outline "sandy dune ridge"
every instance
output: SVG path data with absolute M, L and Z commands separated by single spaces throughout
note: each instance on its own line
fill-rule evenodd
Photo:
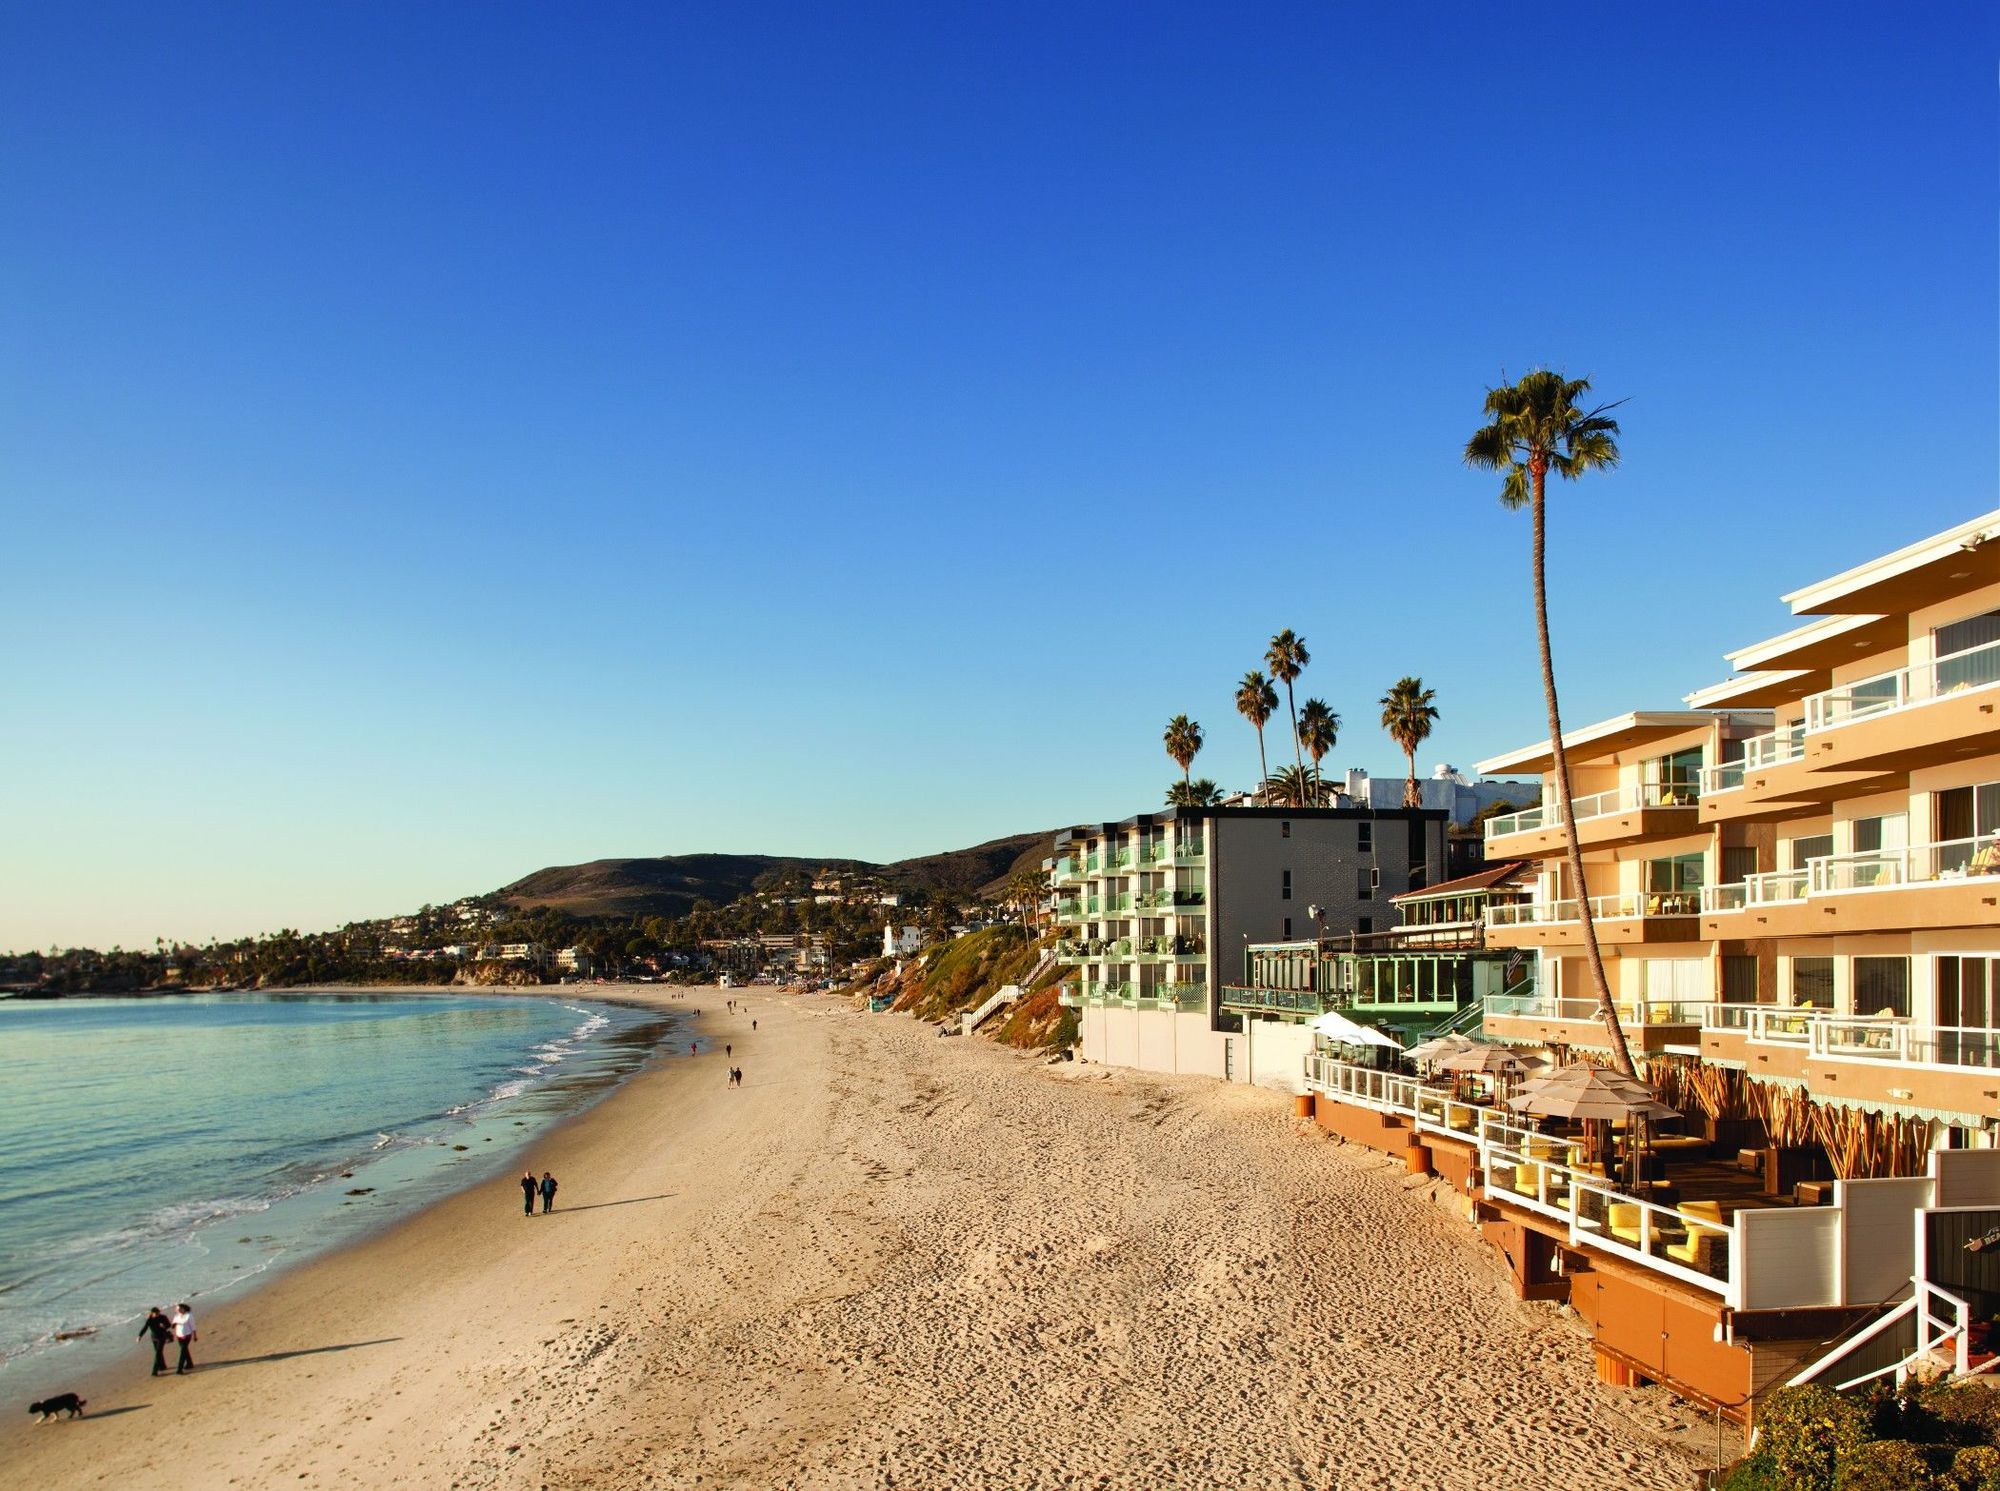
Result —
M 828 999 L 750 992 L 740 1017 L 713 990 L 663 1003 L 701 1006 L 702 1056 L 672 1056 L 542 1142 L 528 1158 L 562 1177 L 558 1215 L 524 1220 L 511 1176 L 474 1189 L 206 1314 L 199 1376 L 150 1381 L 143 1352 L 89 1386 L 92 1417 L 72 1425 L 0 1425 L 9 1483 L 26 1486 L 555 1488 L 600 1487 L 966 1488 L 1319 1487 L 1686 1487 L 1711 1442 L 1660 1395 L 1598 1387 L 1584 1341 L 1548 1307 L 1518 1304 L 1465 1223 L 1416 1194 L 1399 1168 L 1298 1126 L 1280 1094 L 1203 1081 L 1053 1064 Z M 726 1087 L 725 1038 L 747 1085 Z

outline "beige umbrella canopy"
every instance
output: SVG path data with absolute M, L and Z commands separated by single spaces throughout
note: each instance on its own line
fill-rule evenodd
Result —
M 1405 1053 L 1408 1058 L 1419 1063 L 1434 1062 L 1446 1055 L 1481 1044 L 1462 1034 L 1454 1032 L 1421 1043 Z
M 1442 1057 L 1436 1064 L 1440 1070 L 1466 1074 L 1489 1075 L 1514 1075 L 1529 1069 L 1528 1061 L 1513 1051 L 1496 1045 L 1476 1043 Z
M 1679 1111 L 1659 1101 L 1646 1084 L 1610 1069 L 1580 1062 L 1528 1081 L 1508 1105 L 1514 1111 L 1593 1124 L 1591 1152 L 1605 1158 L 1601 1143 L 1603 1131 L 1593 1126 L 1613 1120 L 1633 1120 L 1632 1137 L 1636 1137 L 1640 1125 L 1651 1119 L 1680 1117 Z M 1636 1152 L 1631 1163 L 1636 1174 Z

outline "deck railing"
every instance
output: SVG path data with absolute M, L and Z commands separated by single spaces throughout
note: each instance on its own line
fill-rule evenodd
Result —
M 1633 810 L 1695 806 L 1699 790 L 1696 780 L 1628 785 L 1573 799 L 1574 819 L 1579 822 Z M 1536 831 L 1561 825 L 1563 818 L 1560 802 L 1554 800 L 1511 814 L 1499 815 L 1487 821 L 1485 836 L 1488 841 L 1511 834 Z
M 1701 890 L 1694 888 L 1674 891 L 1632 892 L 1589 897 L 1590 912 L 1596 920 L 1631 918 L 1694 916 L 1701 912 Z M 1494 928 L 1565 923 L 1581 919 L 1577 901 L 1572 898 L 1545 901 L 1537 900 L 1488 906 L 1484 912 L 1487 927 Z
M 1815 1058 L 1858 1060 L 1949 1069 L 2000 1069 L 2000 1032 L 1988 1027 L 1934 1026 L 1893 1014 L 1858 1015 L 1808 1007 L 1748 1004 L 1713 1003 L 1703 1007 L 1703 1029 L 1741 1035 L 1750 1042 L 1803 1047 Z
M 1888 849 L 1845 853 L 1809 859 L 1809 894 L 1816 895 L 1961 882 L 1975 875 L 2000 874 L 2000 855 L 1989 856 L 1990 863 L 1982 863 L 1981 840 L 1969 838 Z
M 1968 691 L 2000 686 L 2000 642 L 1993 642 L 1924 663 L 1907 666 L 1807 696 L 1804 728 L 1810 732 L 1823 731 Z
M 1488 995 L 1485 1000 L 1485 1018 L 1528 1018 L 1594 1022 L 1602 1019 L 1598 1002 L 1593 998 L 1561 998 L 1539 994 Z M 1709 1002 L 1666 999 L 1625 999 L 1614 1001 L 1621 1023 L 1637 1026 L 1652 1025 L 1701 1025 Z
M 1223 1003 L 1225 1008 L 1317 1015 L 1325 1010 L 1324 997 L 1319 991 L 1265 988 L 1251 986 L 1223 985 Z
M 1710 1292 L 1729 1295 L 1737 1244 L 1735 1229 L 1698 1214 L 1623 1193 L 1604 1178 L 1568 1165 L 1569 1141 L 1532 1130 L 1499 1108 L 1462 1102 L 1401 1074 L 1375 1071 L 1316 1054 L 1306 1058 L 1307 1086 L 1336 1100 L 1406 1117 L 1418 1130 L 1476 1145 L 1487 1192 L 1564 1224 L 1571 1244 L 1601 1249 Z

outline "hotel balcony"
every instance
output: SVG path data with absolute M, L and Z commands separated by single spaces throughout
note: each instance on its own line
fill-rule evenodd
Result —
M 1982 864 L 1978 840 L 1963 839 L 1932 844 L 1827 856 L 1809 860 L 1805 869 L 1757 875 L 1740 882 L 1706 888 L 1702 894 L 1701 935 L 1705 940 L 1849 934 L 1858 932 L 1927 930 L 2000 925 L 2000 855 Z
M 1813 770 L 1871 769 L 1904 771 L 2000 751 L 2000 643 L 1991 643 L 1925 663 L 1904 667 L 1806 697 L 1805 760 Z
M 1696 786 L 1653 783 L 1623 787 L 1574 799 L 1573 810 L 1579 841 L 1585 847 L 1605 847 L 1694 833 L 1700 825 Z M 1487 860 L 1545 857 L 1561 852 L 1566 844 L 1561 804 L 1552 800 L 1530 809 L 1489 819 L 1484 831 Z
M 1710 1004 L 1703 1011 L 1699 1042 L 1702 1059 L 1743 1069 L 1747 1075 L 1803 1084 L 1815 1098 L 1904 1106 L 1954 1114 L 2000 1116 L 2000 1033 L 1988 1028 L 1939 1027 L 1892 1015 L 1855 1015 L 1811 1008 L 1773 1005 Z
M 1488 996 L 1484 1001 L 1483 1033 L 1497 1040 L 1538 1045 L 1557 1045 L 1609 1051 L 1611 1043 L 1596 998 L 1558 998 L 1538 993 Z M 1658 1053 L 1670 1046 L 1693 1046 L 1701 1027 L 1706 1004 L 1671 1000 L 1622 1000 L 1615 1003 L 1628 1044 L 1645 1053 Z
M 1588 900 L 1597 938 L 1602 945 L 1682 942 L 1701 938 L 1700 893 L 1694 890 L 1598 895 Z M 1579 944 L 1581 940 L 1580 910 L 1575 899 L 1508 904 L 1488 907 L 1485 914 L 1486 936 L 1489 946 L 1533 948 Z

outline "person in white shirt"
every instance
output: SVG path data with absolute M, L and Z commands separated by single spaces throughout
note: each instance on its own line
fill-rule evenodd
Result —
M 195 1318 L 190 1305 L 183 1301 L 174 1311 L 171 1320 L 173 1335 L 178 1347 L 178 1360 L 176 1368 L 176 1375 L 184 1374 L 194 1369 L 195 1364 L 191 1355 L 191 1344 L 198 1339 L 195 1324 Z

